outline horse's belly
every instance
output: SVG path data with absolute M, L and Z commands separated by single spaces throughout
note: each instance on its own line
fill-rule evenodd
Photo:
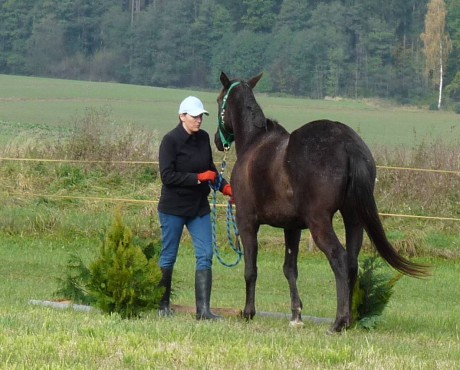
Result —
M 286 220 L 288 219 L 282 220 L 276 220 L 270 219 L 265 222 L 261 222 L 261 224 L 263 224 L 278 228 L 289 229 L 307 229 L 308 227 L 305 223 L 298 219 Z
M 295 211 L 293 207 L 282 202 L 277 203 L 275 202 L 264 208 L 258 210 L 258 219 L 260 223 L 280 228 L 297 229 L 303 229 L 307 228 L 307 226 Z

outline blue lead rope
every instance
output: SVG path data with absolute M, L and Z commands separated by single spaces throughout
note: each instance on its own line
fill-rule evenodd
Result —
M 221 186 L 222 180 L 222 174 L 219 174 L 218 178 L 214 185 L 210 185 L 213 190 L 213 206 L 211 215 L 212 231 L 212 239 L 214 252 L 217 258 L 221 264 L 227 267 L 233 267 L 237 265 L 241 260 L 243 253 L 240 246 L 239 239 L 239 235 L 237 227 L 233 210 L 233 205 L 231 199 L 229 199 L 226 213 L 227 217 L 227 234 L 229 242 L 231 248 L 237 255 L 237 260 L 233 263 L 226 263 L 223 259 L 220 254 L 219 249 L 217 242 L 217 235 L 216 231 L 217 223 L 217 192 Z M 233 228 L 234 238 L 232 235 L 232 226 Z

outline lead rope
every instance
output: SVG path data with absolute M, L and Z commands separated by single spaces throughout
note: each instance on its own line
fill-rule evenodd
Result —
M 227 150 L 226 150 L 222 161 L 221 170 L 214 185 L 211 186 L 213 190 L 213 206 L 211 215 L 212 231 L 212 240 L 214 252 L 217 258 L 221 264 L 227 267 L 234 267 L 240 262 L 243 254 L 241 250 L 238 231 L 233 210 L 233 204 L 232 199 L 229 199 L 227 207 L 227 235 L 230 247 L 237 255 L 237 260 L 233 263 L 228 263 L 224 261 L 220 254 L 217 242 L 217 234 L 216 230 L 217 226 L 217 193 L 222 183 L 223 176 L 226 166 L 226 160 Z M 233 236 L 232 233 L 232 227 L 233 229 Z

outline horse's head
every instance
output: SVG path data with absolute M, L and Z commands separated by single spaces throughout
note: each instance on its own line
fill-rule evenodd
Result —
M 236 101 L 236 95 L 243 92 L 244 87 L 248 87 L 252 90 L 256 85 L 262 76 L 262 73 L 252 78 L 246 82 L 241 80 L 230 80 L 224 72 L 221 72 L 220 79 L 223 87 L 217 99 L 218 109 L 218 125 L 214 140 L 217 149 L 221 151 L 228 150 L 231 144 L 234 140 L 234 122 L 231 109 L 227 109 L 230 101 Z

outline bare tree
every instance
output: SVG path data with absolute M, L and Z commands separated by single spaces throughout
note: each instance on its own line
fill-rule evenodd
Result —
M 439 90 L 438 103 L 438 110 L 441 106 L 443 83 L 443 76 L 445 65 L 452 48 L 452 43 L 448 34 L 445 29 L 446 27 L 446 18 L 447 12 L 444 0 L 431 0 L 428 5 L 428 10 L 425 19 L 425 32 L 421 34 L 421 38 L 424 44 L 424 51 L 426 58 L 426 73 L 428 78 L 432 80 L 435 85 L 438 85 Z
M 134 16 L 135 14 L 140 12 L 141 8 L 141 0 L 131 0 L 131 26 L 133 25 L 134 21 Z

